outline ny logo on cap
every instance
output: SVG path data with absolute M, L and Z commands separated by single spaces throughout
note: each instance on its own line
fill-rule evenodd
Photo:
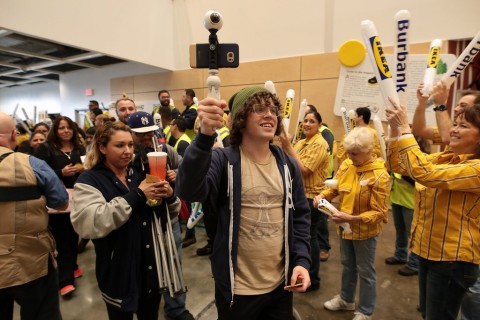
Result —
M 141 121 L 143 125 L 148 125 L 149 122 L 147 117 L 143 117 L 142 116 Z

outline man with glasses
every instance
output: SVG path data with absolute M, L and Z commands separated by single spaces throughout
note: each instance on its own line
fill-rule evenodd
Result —
M 97 109 L 100 110 L 98 101 L 94 100 L 90 100 L 88 105 L 89 111 L 85 113 L 84 123 L 83 130 L 86 132 L 87 129 L 94 126 L 95 125 L 92 121 L 91 119 L 92 115 L 95 111 L 93 111 Z M 108 111 L 104 110 L 105 111 L 100 111 L 104 114 L 109 117 Z
M 175 138 L 176 142 L 174 146 L 174 149 L 182 156 L 184 155 L 185 151 L 190 144 L 192 140 L 191 139 L 187 134 L 186 132 L 187 128 L 186 127 L 186 121 L 183 117 L 179 117 L 179 118 L 173 120 L 170 125 L 171 129 L 171 133 L 174 138 Z
M 292 319 L 292 291 L 304 292 L 310 284 L 309 272 L 311 259 L 309 253 L 310 229 L 310 210 L 304 191 L 301 173 L 296 161 L 270 142 L 283 130 L 281 122 L 281 104 L 277 98 L 262 87 L 249 87 L 241 90 L 228 101 L 233 121 L 230 136 L 230 147 L 211 150 L 216 138 L 216 129 L 223 126 L 223 110 L 226 106 L 225 102 L 210 98 L 204 99 L 199 106 L 200 129 L 198 135 L 187 150 L 178 172 L 176 193 L 187 201 L 208 203 L 208 214 L 217 219 L 211 262 L 215 286 L 215 295 L 218 319 Z

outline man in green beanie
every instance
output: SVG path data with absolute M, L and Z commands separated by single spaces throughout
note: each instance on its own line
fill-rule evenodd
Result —
M 179 196 L 187 201 L 207 203 L 210 209 L 205 213 L 216 219 L 216 229 L 211 258 L 212 270 L 215 282 L 215 295 L 218 319 L 292 319 L 292 291 L 304 292 L 310 284 L 309 272 L 310 264 L 309 246 L 310 238 L 310 210 L 303 189 L 301 173 L 294 159 L 287 155 L 278 147 L 271 144 L 272 139 L 283 130 L 281 123 L 281 104 L 275 96 L 261 87 L 250 87 L 241 90 L 232 97 L 228 103 L 231 113 L 232 124 L 229 147 L 211 150 L 217 136 L 215 130 L 223 125 L 223 110 L 226 106 L 225 102 L 210 98 L 201 101 L 198 108 L 200 123 L 200 132 L 186 151 L 178 172 L 176 190 Z

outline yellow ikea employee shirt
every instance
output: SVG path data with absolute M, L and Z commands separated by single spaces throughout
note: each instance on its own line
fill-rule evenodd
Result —
M 328 188 L 321 192 L 329 202 L 338 195 L 340 195 L 340 200 L 341 208 L 347 205 L 352 208 L 351 214 L 357 216 L 361 216 L 362 220 L 358 222 L 350 222 L 352 233 L 341 232 L 339 227 L 336 229 L 343 239 L 352 240 L 365 240 L 381 234 L 383 224 L 389 220 L 387 215 L 389 202 L 390 186 L 390 176 L 387 171 L 384 164 L 384 160 L 373 155 L 372 159 L 363 165 L 356 168 L 356 177 L 351 177 L 353 162 L 349 159 L 345 160 L 339 168 L 334 179 L 340 180 L 351 179 L 355 184 L 351 186 L 350 191 Z M 353 199 L 354 203 L 344 203 L 348 199 Z
M 446 151 L 429 155 L 424 155 L 418 146 L 413 135 L 405 135 L 396 140 L 390 141 L 388 149 L 388 162 L 392 170 L 401 174 L 410 176 L 416 181 L 414 217 L 412 224 L 412 236 L 411 241 L 412 251 L 423 258 L 435 261 L 463 261 L 478 264 L 480 263 L 480 250 L 478 245 L 480 241 L 479 221 L 480 209 L 480 160 L 471 155 L 456 156 L 450 151 Z
M 304 138 L 294 145 L 294 149 L 305 167 L 312 171 L 312 174 L 303 177 L 305 194 L 308 199 L 312 199 L 320 193 L 323 188 L 324 182 L 328 174 L 329 163 L 328 144 L 318 132 L 308 142 Z

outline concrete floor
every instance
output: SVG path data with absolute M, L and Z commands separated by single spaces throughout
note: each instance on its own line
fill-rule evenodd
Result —
M 391 256 L 394 250 L 395 233 L 392 218 L 389 223 L 385 225 L 383 234 L 379 238 L 376 257 L 377 279 L 377 304 L 373 319 L 403 320 L 422 319 L 416 309 L 418 302 L 418 286 L 416 277 L 404 277 L 397 274 L 398 266 L 387 266 L 384 262 L 385 258 Z M 322 304 L 340 292 L 340 278 L 342 269 L 339 259 L 338 239 L 334 229 L 334 223 L 329 222 L 330 232 L 330 239 L 332 248 L 329 261 L 321 263 L 321 287 L 319 291 L 294 295 L 294 305 L 303 320 L 314 319 L 331 320 L 345 320 L 353 318 L 353 312 L 346 311 L 336 312 L 326 311 Z M 187 294 L 187 306 L 191 313 L 199 320 L 210 320 L 216 319 L 216 311 L 213 299 L 213 284 L 208 257 L 202 257 L 196 256 L 196 249 L 205 246 L 205 230 L 197 227 L 197 243 L 183 250 L 184 275 L 189 290 Z M 98 320 L 107 319 L 105 306 L 97 287 L 94 271 L 94 262 L 95 256 L 93 246 L 90 242 L 85 252 L 79 255 L 78 262 L 85 272 L 84 276 L 76 280 L 77 289 L 70 299 L 61 299 L 61 309 L 64 320 L 94 319 Z M 14 319 L 19 319 L 17 306 Z M 161 312 L 160 319 L 165 319 L 165 315 Z

